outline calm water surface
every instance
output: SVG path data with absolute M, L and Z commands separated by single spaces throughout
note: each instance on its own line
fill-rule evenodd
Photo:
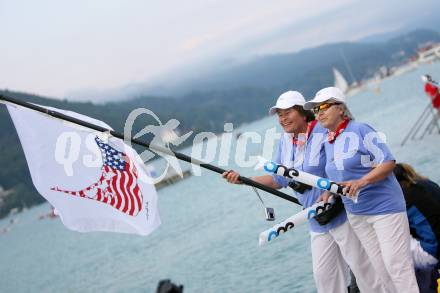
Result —
M 159 191 L 159 200 L 162 222 L 161 227 L 148 237 L 107 233 L 80 233 L 68 231 L 59 220 L 38 220 L 38 215 L 49 212 L 49 205 L 39 206 L 18 215 L 19 221 L 8 234 L 0 235 L 0 292 L 154 292 L 159 280 L 169 277 L 173 282 L 185 285 L 185 292 L 315 292 L 312 274 L 309 236 L 306 225 L 296 228 L 266 247 L 258 248 L 258 234 L 269 227 L 271 223 L 264 220 L 264 212 L 251 188 L 225 184 L 218 174 L 203 170 L 201 178 L 195 176 Z M 380 94 L 376 94 L 373 87 L 349 99 L 349 105 L 357 120 L 366 122 L 387 135 L 387 142 L 398 161 L 404 161 L 413 165 L 421 173 L 440 183 L 440 162 L 439 157 L 440 135 L 429 135 L 422 141 L 412 141 L 401 148 L 400 142 L 428 103 L 428 99 L 424 95 L 420 75 L 427 73 L 440 79 L 440 63 L 423 66 L 412 72 L 385 80 L 380 85 Z M 299 211 L 300 207 L 262 192 L 266 204 L 274 208 L 279 221 Z M 276 124 L 276 118 L 267 118 L 241 127 L 240 131 L 256 131 L 262 133 Z M 239 168 L 231 161 L 229 168 L 238 168 L 243 175 L 254 175 L 258 173 L 250 168 Z M 249 144 L 247 155 L 261 154 L 261 145 Z M 8 224 L 9 218 L 0 221 L 0 230 Z

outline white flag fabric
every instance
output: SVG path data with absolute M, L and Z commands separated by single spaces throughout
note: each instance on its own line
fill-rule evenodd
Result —
M 120 139 L 112 137 L 107 133 L 103 133 L 52 117 L 47 115 L 24 107 L 8 104 L 7 107 L 18 133 L 25 155 L 34 185 L 40 194 L 57 210 L 64 225 L 69 229 L 82 232 L 97 231 L 106 231 L 147 235 L 156 229 L 160 224 L 160 220 L 156 190 L 150 182 L 144 165 L 137 153 Z M 108 125 L 101 121 L 73 112 L 48 107 L 46 108 L 103 127 L 111 129 Z

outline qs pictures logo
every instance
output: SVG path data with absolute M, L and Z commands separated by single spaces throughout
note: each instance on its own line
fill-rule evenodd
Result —
M 169 145 L 180 146 L 193 132 L 191 131 L 181 136 L 178 135 L 178 127 L 180 123 L 177 119 L 171 119 L 164 124 L 163 124 L 157 115 L 149 109 L 141 108 L 137 108 L 130 113 L 126 120 L 124 127 L 124 142 L 131 147 L 131 138 L 137 139 L 148 133 L 150 133 L 153 137 L 150 141 L 151 148 L 146 150 L 139 154 L 143 163 L 146 163 L 155 157 L 156 154 L 164 158 L 166 162 L 166 166 L 162 173 L 158 176 L 153 178 L 147 168 L 145 173 L 148 174 L 148 178 L 140 178 L 145 181 L 154 184 L 161 181 L 168 173 L 170 166 L 181 177 L 183 177 L 183 173 L 178 160 Z M 154 118 L 158 125 L 148 125 L 132 136 L 133 126 L 136 121 L 141 115 L 146 115 Z M 164 152 L 156 150 L 153 146 L 156 146 L 165 151 Z

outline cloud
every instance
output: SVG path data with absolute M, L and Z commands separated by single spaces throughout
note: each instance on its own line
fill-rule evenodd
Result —
M 188 39 L 184 41 L 183 45 L 181 46 L 184 51 L 192 51 L 197 49 L 209 42 L 209 40 L 212 40 L 214 36 L 210 35 L 206 35 L 204 36 L 195 36 Z
M 409 24 L 408 15 L 414 15 L 416 3 L 409 5 L 396 7 L 393 2 L 369 1 L 371 2 L 351 3 L 346 3 L 342 7 L 334 7 L 323 12 L 317 15 L 312 16 L 299 21 L 294 20 L 277 30 L 259 36 L 243 44 L 239 50 L 244 54 L 259 55 L 292 52 L 326 43 L 331 43 L 343 41 L 355 41 L 370 35 L 400 30 Z M 433 2 L 429 0 L 423 0 L 426 2 Z M 419 17 L 424 17 L 422 13 Z
M 396 0 L 367 2 L 351 0 L 326 1 L 322 0 L 278 0 L 272 3 L 265 0 L 222 1 L 218 0 L 149 1 L 135 0 L 126 3 L 118 0 L 75 1 L 61 0 L 21 1 L 1 1 L 0 18 L 0 33 L 8 46 L 0 46 L 0 66 L 7 74 L 2 76 L 0 87 L 63 97 L 69 90 L 86 88 L 109 89 L 128 84 L 150 80 L 175 68 L 185 68 L 189 64 L 204 63 L 215 58 L 242 58 L 254 55 L 296 50 L 326 42 L 357 39 L 367 34 L 390 30 L 403 25 L 418 15 L 413 12 L 420 10 L 419 3 L 402 3 Z M 433 0 L 420 0 L 426 11 L 436 6 Z
M 299 23 L 308 19 L 316 16 L 331 9 L 340 9 L 344 6 L 352 3 L 354 0 L 343 0 L 328 2 L 313 0 L 303 1 L 280 1 L 276 3 L 279 5 L 264 6 L 254 4 L 262 2 L 253 2 L 248 7 L 244 5 L 240 7 L 241 14 L 229 19 L 224 19 L 214 25 L 204 28 L 204 33 L 189 36 L 180 47 L 184 50 L 196 50 L 198 49 L 208 51 L 211 53 L 217 53 L 244 43 L 265 34 L 271 34 L 292 23 Z

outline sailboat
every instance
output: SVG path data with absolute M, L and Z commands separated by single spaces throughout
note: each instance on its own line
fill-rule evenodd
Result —
M 333 68 L 334 82 L 334 86 L 340 89 L 348 96 L 354 95 L 362 90 L 362 86 L 359 85 L 356 81 L 352 84 L 350 85 L 341 73 L 341 72 L 334 67 Z
M 340 89 L 342 92 L 347 93 L 349 87 L 348 83 L 341 73 L 337 69 L 333 67 L 334 82 L 334 86 Z

